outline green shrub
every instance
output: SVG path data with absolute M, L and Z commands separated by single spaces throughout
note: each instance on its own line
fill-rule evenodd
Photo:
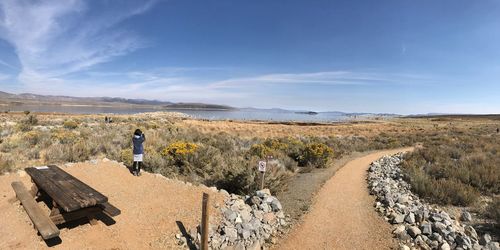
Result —
M 36 145 L 39 141 L 41 136 L 39 131 L 30 131 L 25 134 L 24 133 L 24 138 L 31 146 Z
M 66 120 L 65 122 L 64 120 L 63 126 L 64 128 L 71 129 L 76 129 L 78 127 L 78 123 L 76 121 L 72 120 Z
M 133 161 L 133 152 L 131 148 L 126 148 L 128 149 L 122 149 L 120 153 L 120 160 L 122 163 L 123 161 L 125 165 L 130 166 L 132 165 Z
M 5 155 L 0 153 L 0 174 L 1 174 L 12 171 L 14 167 L 14 161 L 9 157 Z
M 444 204 L 450 204 L 464 206 L 473 204 L 479 196 L 479 192 L 472 187 L 461 182 L 455 179 L 444 179 L 446 178 L 436 179 L 428 175 L 423 169 L 416 167 L 409 167 L 407 162 L 403 165 L 405 165 L 406 174 L 405 178 L 411 185 L 413 191 L 421 197 L 426 199 L 433 203 Z
M 18 130 L 23 131 L 29 131 L 33 128 L 32 127 L 38 124 L 38 120 L 36 116 L 34 115 L 28 115 L 27 117 L 19 121 L 17 125 Z

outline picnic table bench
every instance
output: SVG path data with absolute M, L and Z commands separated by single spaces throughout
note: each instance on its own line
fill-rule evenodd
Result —
M 84 218 L 88 218 L 92 225 L 97 223 L 96 217 L 100 212 L 112 217 L 120 214 L 120 210 L 109 203 L 107 197 L 58 167 L 54 165 L 49 166 L 25 168 L 25 170 L 31 177 L 33 184 L 30 193 L 26 188 L 22 182 L 13 182 L 12 186 L 18 198 L 43 239 L 47 240 L 59 236 L 59 230 L 56 225 Z M 36 198 L 43 198 L 48 204 L 51 211 L 48 216 L 36 202 Z

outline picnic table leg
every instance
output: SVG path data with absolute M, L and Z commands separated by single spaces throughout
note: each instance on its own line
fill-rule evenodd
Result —
M 51 212 L 49 216 L 54 216 L 60 214 L 60 210 L 56 202 L 54 201 L 52 201 L 52 205 Z
M 87 216 L 88 220 L 89 218 L 89 223 L 93 226 L 98 224 L 98 222 L 94 214 Z

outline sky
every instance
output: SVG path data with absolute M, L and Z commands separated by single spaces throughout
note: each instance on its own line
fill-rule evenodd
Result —
M 406 0 L 350 1 L 318 0 L 312 1 L 270 0 L 140 0 L 136 1 L 116 0 L 87 1 L 83 0 L 1 0 L 0 5 L 0 92 L 80 96 L 103 96 L 152 99 L 179 102 L 198 102 L 224 104 L 239 107 L 279 108 L 321 111 L 378 112 L 406 114 L 429 113 L 500 113 L 500 0 L 473 1 L 467 0 Z

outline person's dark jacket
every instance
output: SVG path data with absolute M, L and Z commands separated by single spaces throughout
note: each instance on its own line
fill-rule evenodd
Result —
M 133 154 L 143 154 L 144 152 L 143 143 L 145 140 L 145 135 L 143 134 L 139 135 L 134 135 L 132 140 L 133 142 Z

